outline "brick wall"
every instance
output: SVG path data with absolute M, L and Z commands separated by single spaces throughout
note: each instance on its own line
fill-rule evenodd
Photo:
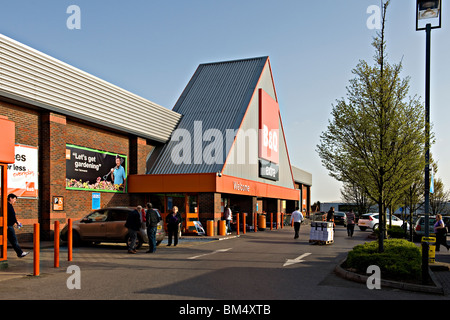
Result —
M 16 143 L 39 147 L 39 199 L 18 199 L 15 206 L 18 218 L 25 226 L 17 233 L 19 241 L 32 240 L 33 224 L 37 222 L 41 223 L 41 240 L 51 239 L 53 235 L 54 221 L 59 220 L 62 228 L 66 223 L 68 218 L 78 219 L 90 212 L 92 204 L 92 191 L 66 190 L 66 161 L 65 156 L 66 144 L 71 144 L 79 146 L 126 155 L 128 159 L 128 173 L 145 173 L 147 157 L 154 147 L 148 144 L 146 139 L 135 137 L 98 127 L 94 124 L 86 124 L 53 112 L 23 107 L 13 104 L 0 101 L 0 116 L 6 116 L 10 120 L 14 121 L 16 126 Z M 144 202 L 142 195 L 135 195 L 101 192 L 101 206 L 124 206 L 133 205 Z M 52 211 L 52 196 L 64 196 L 64 211 Z
M 69 120 L 67 124 L 67 128 L 66 143 L 88 148 L 126 155 L 128 159 L 127 169 L 130 170 L 129 145 L 129 137 L 113 132 L 108 131 L 84 124 Z M 66 190 L 67 197 L 65 207 L 65 211 L 67 218 L 71 218 L 78 219 L 90 212 L 92 205 L 92 191 Z M 130 205 L 130 198 L 128 194 L 124 194 L 101 192 L 101 206 L 126 206 Z M 65 171 L 64 178 L 65 180 Z
M 36 147 L 39 146 L 39 111 L 29 109 L 8 103 L 0 101 L 0 115 L 5 116 L 10 120 L 14 121 L 16 129 L 15 132 L 16 136 L 15 143 Z M 18 236 L 30 234 L 33 232 L 33 224 L 38 222 L 38 217 L 39 203 L 38 199 L 18 199 L 15 205 L 15 209 L 18 221 L 22 222 L 24 226 L 21 230 L 16 230 Z

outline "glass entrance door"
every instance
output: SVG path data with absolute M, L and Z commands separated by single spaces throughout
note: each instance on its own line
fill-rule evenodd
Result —
M 199 221 L 198 202 L 198 195 L 196 194 L 185 194 L 186 217 L 186 233 L 198 234 L 198 230 L 196 225 L 197 225 Z

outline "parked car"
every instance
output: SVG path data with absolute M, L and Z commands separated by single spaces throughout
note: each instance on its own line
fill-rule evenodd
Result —
M 420 241 L 425 234 L 425 218 L 424 216 L 420 216 L 416 221 L 414 225 L 413 233 L 413 237 L 414 241 Z M 431 236 L 435 236 L 434 229 L 434 225 L 436 222 L 436 217 L 434 216 L 429 216 L 429 235 Z M 443 216 L 443 220 L 445 225 L 447 226 L 447 230 L 449 229 L 450 225 L 450 216 Z
M 322 211 L 320 212 L 312 213 L 310 216 L 310 220 L 313 221 L 325 221 L 326 219 L 326 217 L 327 213 Z
M 336 225 L 341 224 L 345 226 L 347 225 L 347 217 L 345 213 L 345 212 L 336 211 L 335 213 L 334 211 L 334 222 Z
M 360 230 L 364 231 L 367 229 L 377 230 L 379 226 L 379 213 L 367 213 L 369 214 L 364 214 L 359 218 L 358 223 Z M 392 225 L 401 227 L 403 226 L 405 222 L 397 217 L 396 216 L 392 216 Z M 388 213 L 387 216 L 386 214 L 387 218 L 386 224 L 389 225 L 389 221 L 390 217 Z M 407 229 L 409 229 L 409 225 L 406 221 L 407 227 Z
M 129 239 L 128 229 L 124 226 L 129 213 L 136 209 L 133 207 L 111 207 L 93 211 L 82 219 L 73 222 L 73 243 L 75 246 L 91 242 L 97 243 L 106 242 L 123 242 L 128 243 Z M 140 248 L 144 242 L 148 243 L 146 228 L 141 228 L 138 233 L 137 242 L 137 248 Z M 158 246 L 161 243 L 165 236 L 163 221 L 158 222 L 156 238 Z M 68 225 L 66 225 L 61 232 L 61 239 L 67 242 Z

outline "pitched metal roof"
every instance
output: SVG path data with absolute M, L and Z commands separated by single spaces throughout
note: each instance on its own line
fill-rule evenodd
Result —
M 294 178 L 294 180 L 296 183 L 300 183 L 308 186 L 312 186 L 312 174 L 301 169 L 297 167 L 293 166 L 291 166 Z
M 102 125 L 145 138 L 161 142 L 168 141 L 181 116 L 177 113 L 87 73 L 16 41 L 0 34 L 0 96 L 30 104 L 49 110 Z
M 156 174 L 203 173 L 220 172 L 226 159 L 230 146 L 225 141 L 225 134 L 227 129 L 238 130 L 265 65 L 269 57 L 254 58 L 203 64 L 199 66 L 174 107 L 173 111 L 181 114 L 182 118 L 179 123 L 177 129 L 183 129 L 190 134 L 192 140 L 183 142 L 175 141 L 170 141 L 155 151 L 159 156 L 149 173 Z M 203 134 L 209 129 L 215 129 L 221 132 L 223 137 L 222 163 L 213 163 L 209 164 L 202 159 L 202 155 L 195 152 L 196 150 L 204 150 L 206 146 L 211 145 L 210 141 L 203 141 Z M 192 151 L 190 163 L 175 164 L 171 154 L 179 149 L 184 142 Z M 200 124 L 202 131 L 198 135 Z M 202 146 L 197 149 L 193 146 Z

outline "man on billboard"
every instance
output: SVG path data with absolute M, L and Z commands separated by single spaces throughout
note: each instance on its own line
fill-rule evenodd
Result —
M 126 178 L 126 173 L 124 167 L 120 164 L 122 164 L 122 159 L 118 156 L 116 156 L 116 165 L 115 167 L 111 169 L 111 177 L 114 185 L 116 189 L 120 190 L 124 190 L 125 186 Z

